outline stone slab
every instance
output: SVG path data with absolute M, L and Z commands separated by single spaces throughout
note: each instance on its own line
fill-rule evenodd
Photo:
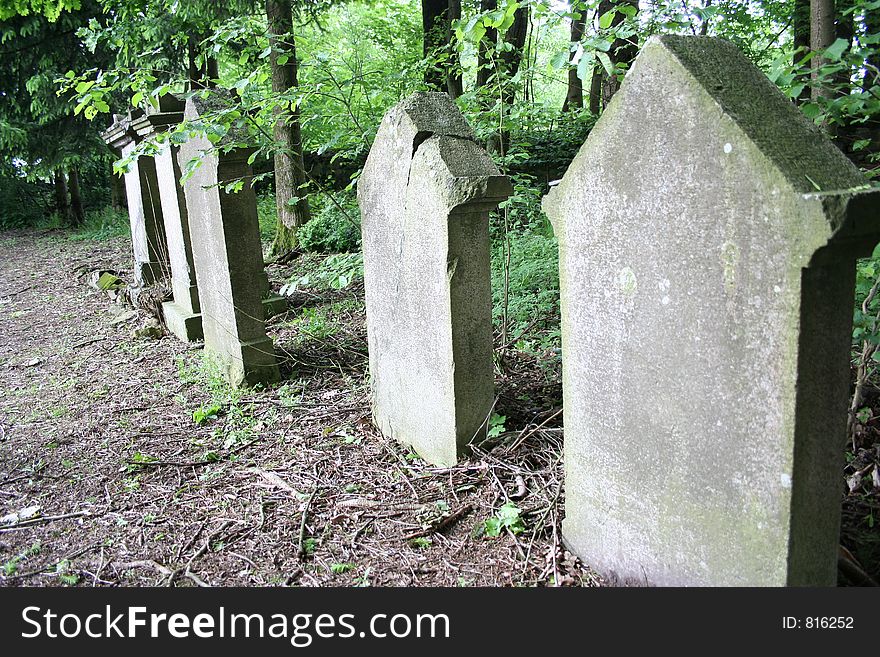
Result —
M 492 321 L 488 212 L 512 191 L 484 150 L 473 141 L 473 132 L 447 94 L 419 92 L 394 107 L 385 115 L 358 184 L 358 198 L 361 209 L 373 417 L 383 434 L 406 443 L 431 464 L 452 465 L 470 442 L 483 438 L 493 402 Z
M 562 533 L 571 550 L 614 581 L 644 585 L 834 585 L 836 578 L 842 460 L 847 408 L 855 256 L 868 254 L 878 239 L 877 199 L 854 166 L 730 43 L 709 37 L 651 38 L 560 183 L 543 201 L 559 240 L 563 351 L 566 513 Z
M 227 377 L 233 385 L 267 384 L 281 379 L 272 342 L 265 333 L 265 311 L 262 303 L 265 277 L 255 195 L 250 183 L 252 171 L 247 161 L 250 151 L 239 149 L 220 154 L 205 137 L 198 136 L 180 146 L 179 158 L 181 165 L 199 157 L 203 162 L 184 183 L 184 188 L 201 309 L 206 352 L 214 354 L 226 369 Z M 197 121 L 204 106 L 197 97 L 186 100 L 186 120 Z M 236 193 L 224 191 L 227 183 L 244 180 L 244 187 Z

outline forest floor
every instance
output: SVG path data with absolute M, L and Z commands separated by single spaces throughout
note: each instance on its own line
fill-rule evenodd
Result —
M 3 233 L 0 238 L 0 582 L 5 585 L 354 585 L 427 586 L 599 584 L 600 580 L 561 546 L 562 473 L 561 394 L 558 365 L 542 366 L 533 358 L 512 354 L 498 383 L 497 413 L 506 418 L 500 435 L 456 468 L 433 468 L 402 445 L 385 440 L 371 424 L 366 379 L 365 320 L 362 285 L 318 294 L 295 292 L 288 312 L 270 319 L 268 330 L 282 356 L 283 383 L 270 389 L 237 391 L 227 386 L 198 349 L 167 335 L 159 339 L 133 337 L 133 331 L 149 322 L 150 314 L 123 307 L 86 283 L 90 271 L 106 269 L 130 275 L 130 245 L 126 239 L 103 242 L 75 240 L 62 231 Z M 314 256 L 303 256 L 290 265 L 267 267 L 275 288 L 297 268 L 309 272 Z
M 157 339 L 133 336 L 151 317 L 144 309 L 133 312 L 87 284 L 88 272 L 106 269 L 129 275 L 130 245 L 126 239 L 103 242 L 76 240 L 62 231 L 0 233 L 0 585 L 22 585 L 223 585 L 464 586 L 601 585 L 603 581 L 564 549 L 559 538 L 563 504 L 560 360 L 509 352 L 497 377 L 496 435 L 456 468 L 432 468 L 403 446 L 383 439 L 370 422 L 363 287 L 292 293 L 288 312 L 270 319 L 267 329 L 282 357 L 282 383 L 267 390 L 235 390 L 226 385 L 199 348 L 167 336 Z M 859 429 L 862 447 L 851 455 L 840 482 L 856 485 L 844 496 L 842 542 L 876 579 L 880 568 L 880 487 L 872 485 L 880 454 L 880 432 L 869 419 Z M 302 256 L 291 263 L 267 267 L 274 288 L 294 275 L 315 270 L 317 256 Z

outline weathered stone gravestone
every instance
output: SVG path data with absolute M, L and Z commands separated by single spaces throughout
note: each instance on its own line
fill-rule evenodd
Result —
M 266 334 L 263 298 L 268 287 L 263 262 L 255 195 L 251 185 L 252 171 L 248 161 L 250 150 L 238 149 L 218 154 L 207 137 L 199 136 L 180 145 L 179 160 L 184 169 L 191 160 L 201 159 L 201 163 L 184 183 L 187 212 L 192 239 L 192 250 L 198 284 L 206 351 L 219 358 L 231 383 L 237 385 L 275 382 L 280 378 L 272 341 Z M 189 121 L 198 121 L 202 102 L 191 98 L 186 101 L 185 118 Z M 226 186 L 242 180 L 244 187 L 236 193 L 226 193 Z
M 358 198 L 361 210 L 372 401 L 374 420 L 383 434 L 411 445 L 422 457 L 433 464 L 452 465 L 464 445 L 483 436 L 494 397 L 488 212 L 509 195 L 511 188 L 484 150 L 473 141 L 473 132 L 447 94 L 417 93 L 395 106 L 385 115 L 358 184 Z
M 566 511 L 562 532 L 570 548 L 601 572 L 625 582 L 658 585 L 834 585 L 839 528 L 842 454 L 845 442 L 855 258 L 867 254 L 880 237 L 880 198 L 867 189 L 857 169 L 730 43 L 709 38 L 663 37 L 650 40 L 558 187 L 544 199 L 559 239 L 564 367 Z
M 198 292 L 192 253 L 190 232 L 184 192 L 179 182 L 182 175 L 177 157 L 179 146 L 168 142 L 153 158 L 155 166 L 170 265 L 173 300 L 163 303 L 163 313 L 166 325 L 171 332 L 183 341 L 201 340 L 203 336 Z M 184 102 L 170 94 L 160 97 L 158 109 L 148 108 L 146 113 L 132 121 L 132 129 L 143 139 L 155 133 L 172 128 L 183 120 Z
M 166 277 L 169 270 L 167 245 L 154 159 L 142 156 L 134 162 L 124 176 L 134 258 L 134 281 L 136 289 L 152 284 Z M 113 125 L 103 133 L 104 141 L 124 157 L 129 156 L 135 148 L 139 139 L 131 126 L 132 116 L 117 117 Z

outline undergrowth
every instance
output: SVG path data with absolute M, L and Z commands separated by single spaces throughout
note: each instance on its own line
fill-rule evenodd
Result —
M 309 200 L 312 219 L 297 230 L 297 245 L 306 252 L 327 253 L 357 252 L 360 247 L 360 212 L 354 193 L 346 191 L 333 191 L 332 200 L 328 193 L 313 194 L 309 196 Z M 277 217 L 274 193 L 269 192 L 258 195 L 257 204 L 261 238 L 264 243 L 272 242 L 275 234 Z
M 83 225 L 75 229 L 68 238 L 72 240 L 82 240 L 105 241 L 130 235 L 130 225 L 128 215 L 124 210 L 115 210 L 111 207 L 106 207 L 102 209 L 90 211 L 86 213 Z M 53 221 L 57 223 L 57 215 L 53 215 Z

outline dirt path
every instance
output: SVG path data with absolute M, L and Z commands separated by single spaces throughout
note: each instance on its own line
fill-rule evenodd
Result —
M 455 469 L 435 469 L 377 435 L 370 422 L 366 396 L 363 305 L 358 291 L 303 296 L 288 313 L 271 321 L 270 332 L 284 352 L 284 383 L 270 391 L 230 391 L 195 349 L 167 336 L 159 340 L 132 338 L 132 331 L 149 317 L 145 312 L 118 324 L 108 296 L 85 285 L 78 272 L 103 267 L 125 271 L 131 259 L 128 243 L 75 241 L 56 233 L 0 233 L 0 516 L 19 514 L 0 523 L 0 583 L 7 585 L 438 585 L 597 584 L 597 579 L 559 546 L 561 501 L 561 434 L 557 418 L 535 429 L 552 414 L 553 377 L 543 380 L 535 367 L 502 382 L 501 410 L 508 406 L 506 430 L 498 444 Z M 495 538 L 485 536 L 485 521 L 507 502 L 521 510 L 520 517 Z M 277 280 L 288 273 L 274 267 L 269 274 Z

